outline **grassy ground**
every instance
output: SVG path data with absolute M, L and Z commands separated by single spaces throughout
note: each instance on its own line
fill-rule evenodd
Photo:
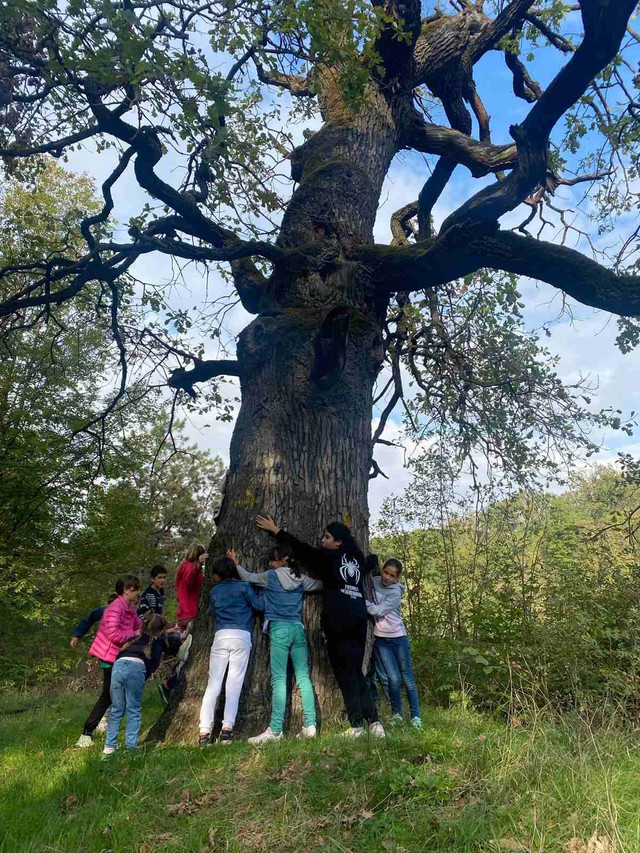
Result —
M 537 851 L 569 853 L 618 853 L 640 850 L 640 756 L 632 733 L 593 730 L 582 721 L 552 725 L 543 719 L 513 728 L 468 711 L 426 710 L 423 732 L 405 727 L 391 731 L 386 741 L 361 740 L 347 742 L 330 732 L 314 741 L 284 740 L 257 750 L 245 743 L 206 749 L 166 746 L 148 750 L 133 762 L 123 757 L 106 764 L 99 761 L 100 747 L 81 751 L 72 748 L 94 695 L 7 697 L 0 701 L 0 851 L 72 851 L 78 853 L 190 851 L 212 853 L 221 851 L 294 851 L 403 853 L 409 851 Z M 145 724 L 152 722 L 161 709 L 151 689 L 145 699 Z

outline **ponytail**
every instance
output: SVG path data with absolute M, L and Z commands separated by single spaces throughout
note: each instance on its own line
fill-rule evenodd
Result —
M 298 561 L 295 556 L 292 548 L 288 545 L 279 543 L 272 548 L 268 558 L 269 561 L 274 560 L 278 561 L 284 559 L 293 576 L 298 580 L 302 575 Z

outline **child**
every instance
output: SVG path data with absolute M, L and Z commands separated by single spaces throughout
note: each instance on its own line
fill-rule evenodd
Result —
M 189 622 L 195 618 L 198 612 L 200 594 L 204 579 L 203 566 L 208 556 L 205 549 L 202 545 L 193 544 L 188 550 L 183 561 L 178 568 L 174 581 L 178 603 L 177 618 L 178 626 L 182 632 L 187 628 Z
M 210 744 L 215 708 L 225 674 L 228 668 L 225 697 L 224 714 L 220 743 L 225 746 L 231 744 L 240 696 L 251 650 L 251 634 L 253 622 L 253 610 L 264 610 L 262 596 L 255 593 L 249 584 L 241 581 L 234 560 L 226 556 L 215 561 L 212 572 L 219 580 L 210 592 L 210 606 L 215 625 L 215 635 L 211 650 L 208 681 L 201 707 L 199 726 L 199 745 L 203 747 Z
M 136 753 L 141 723 L 141 711 L 144 683 L 158 667 L 162 652 L 162 644 L 157 642 L 166 629 L 166 618 L 149 610 L 143 618 L 139 633 L 125 642 L 117 656 L 113 667 L 111 681 L 111 706 L 103 757 L 105 759 L 116 751 L 119 729 L 126 712 L 125 746 L 128 752 Z
M 373 592 L 375 601 L 366 603 L 368 614 L 374 617 L 374 625 L 376 670 L 384 673 L 394 721 L 402 721 L 401 683 L 403 682 L 407 693 L 412 725 L 417 728 L 421 728 L 421 721 L 418 694 L 412 667 L 410 647 L 405 627 L 400 612 L 401 600 L 405 588 L 398 580 L 402 571 L 402 563 L 393 557 L 385 562 L 380 571 L 380 576 L 373 577 Z
M 102 692 L 85 722 L 82 734 L 76 743 L 76 747 L 85 748 L 93 745 L 93 733 L 102 717 L 111 704 L 110 688 L 113 664 L 125 641 L 138 631 L 140 624 L 136 609 L 140 596 L 140 583 L 137 577 L 127 576 L 123 578 L 123 593 L 107 606 L 100 622 L 99 628 L 89 653 L 98 658 L 100 667 L 103 671 L 103 685 Z
M 366 567 L 364 555 L 353 538 L 348 527 L 339 522 L 331 522 L 324 532 L 321 548 L 312 548 L 277 526 L 271 517 L 256 516 L 258 527 L 273 534 L 279 545 L 290 545 L 295 553 L 305 564 L 310 573 L 323 581 L 322 629 L 326 639 L 329 658 L 346 706 L 350 727 L 344 734 L 349 737 L 360 737 L 364 732 L 367 723 L 371 735 L 381 738 L 385 737 L 367 681 L 362 671 L 367 635 L 368 622 L 363 583 Z
M 165 586 L 167 578 L 167 569 L 162 565 L 157 565 L 152 568 L 150 575 L 151 577 L 151 583 L 144 591 L 141 596 L 137 612 L 141 618 L 149 611 L 162 616 L 165 600 Z
M 277 544 L 272 550 L 269 557 L 269 572 L 251 573 L 237 565 L 237 569 L 240 579 L 264 588 L 265 618 L 265 628 L 270 634 L 270 655 L 272 694 L 272 709 L 270 725 L 262 734 L 248 739 L 248 742 L 256 745 L 281 739 L 286 705 L 288 660 L 291 656 L 297 683 L 301 692 L 303 711 L 302 737 L 309 738 L 316 736 L 316 720 L 314 692 L 309 675 L 307 642 L 302 617 L 303 593 L 323 588 L 321 582 L 300 574 L 290 546 Z M 227 551 L 229 557 L 236 561 L 235 551 Z
M 88 633 L 93 625 L 100 622 L 106 608 L 110 604 L 115 600 L 117 596 L 122 595 L 123 589 L 123 583 L 122 579 L 118 579 L 115 584 L 115 593 L 108 597 L 107 605 L 101 605 L 95 608 L 73 628 L 73 635 L 70 642 L 71 649 L 75 649 L 78 641 Z
M 91 629 L 94 624 L 99 623 L 107 606 L 113 602 L 123 591 L 123 583 L 122 579 L 118 579 L 115 584 L 115 593 L 108 597 L 107 605 L 102 605 L 95 608 L 83 619 L 74 627 L 70 645 L 72 649 L 76 648 L 78 640 L 85 636 Z M 105 714 L 98 724 L 95 730 L 101 734 L 105 733 L 107 728 L 107 714 Z

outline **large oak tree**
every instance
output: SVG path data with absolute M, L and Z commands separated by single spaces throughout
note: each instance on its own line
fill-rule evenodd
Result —
M 239 377 L 242 398 L 231 445 L 229 474 L 213 549 L 236 544 L 250 568 L 260 565 L 267 545 L 253 524 L 256 509 L 268 512 L 302 536 L 313 540 L 332 517 L 345 520 L 364 543 L 368 534 L 367 490 L 375 446 L 394 405 L 403 398 L 401 365 L 404 361 L 432 410 L 455 426 L 467 452 L 480 437 L 483 407 L 488 399 L 512 424 L 555 437 L 581 416 L 554 376 L 514 376 L 505 336 L 501 337 L 505 362 L 475 367 L 470 346 L 478 306 L 467 305 L 462 334 L 451 334 L 444 317 L 457 294 L 478 287 L 486 311 L 518 298 L 505 284 L 521 274 L 547 283 L 585 304 L 630 317 L 640 313 L 640 279 L 633 269 L 636 234 L 629 232 L 611 260 L 594 243 L 592 255 L 530 235 L 530 224 L 556 212 L 564 238 L 574 226 L 553 199 L 559 187 L 586 183 L 601 220 L 612 223 L 635 205 L 637 78 L 625 52 L 640 39 L 629 24 L 637 0 L 494 0 L 458 0 L 421 6 L 419 0 L 256 1 L 104 0 L 20 0 L 0 7 L 0 153 L 17 175 L 31 176 L 41 155 L 61 156 L 82 145 L 113 165 L 103 185 L 104 208 L 82 222 L 86 251 L 80 259 L 58 252 L 0 269 L 7 298 L 0 307 L 5 332 L 55 319 L 57 308 L 82 293 L 107 306 L 122 370 L 120 389 L 106 408 L 115 410 L 125 394 L 130 359 L 148 355 L 176 392 L 194 396 L 197 383 L 211 383 L 223 376 Z M 162 292 L 136 285 L 134 262 L 153 252 L 180 262 L 226 265 L 241 305 L 256 318 L 239 334 L 236 359 L 207 360 L 153 328 L 133 330 L 120 321 L 120 304 L 137 293 L 158 310 L 164 309 Z M 513 94 L 531 106 L 506 140 L 494 140 L 474 72 L 488 52 L 500 52 L 511 74 Z M 373 230 L 383 184 L 395 157 L 405 149 L 423 153 L 427 162 L 423 190 L 392 216 L 392 245 L 375 245 Z M 206 677 L 211 626 L 201 618 L 185 697 L 173 709 L 170 736 L 184 737 L 192 725 Z M 103 237 L 117 191 L 125 195 L 132 180 L 147 197 L 122 243 Z M 336 694 L 322 654 L 315 601 L 307 609 L 313 676 L 322 709 L 330 711 Z M 436 228 L 438 203 L 456 168 L 467 169 L 482 186 Z M 321 115 L 321 127 L 292 149 L 273 90 L 289 93 L 292 117 Z M 248 691 L 248 721 L 254 728 L 263 722 L 266 692 L 264 641 L 257 637 L 257 669 Z M 532 76 L 529 52 L 535 44 L 558 55 L 556 76 L 543 88 Z M 380 424 L 371 435 L 373 387 L 386 358 L 392 370 Z M 182 333 L 194 319 L 183 309 L 168 315 L 173 329 Z M 508 461 L 513 443 L 489 438 L 488 451 Z M 282 157 L 289 160 L 293 190 L 280 192 Z M 516 228 L 501 227 L 511 212 L 525 210 Z M 622 333 L 632 343 L 638 331 L 630 320 Z

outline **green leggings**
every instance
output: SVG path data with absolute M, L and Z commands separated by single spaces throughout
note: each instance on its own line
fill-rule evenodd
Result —
M 301 623 L 282 621 L 270 621 L 270 652 L 272 695 L 272 710 L 270 726 L 271 730 L 276 733 L 282 732 L 287 698 L 287 667 L 289 655 L 291 656 L 297 683 L 301 692 L 304 726 L 316 725 L 315 700 L 308 667 L 308 651 L 305 630 Z

